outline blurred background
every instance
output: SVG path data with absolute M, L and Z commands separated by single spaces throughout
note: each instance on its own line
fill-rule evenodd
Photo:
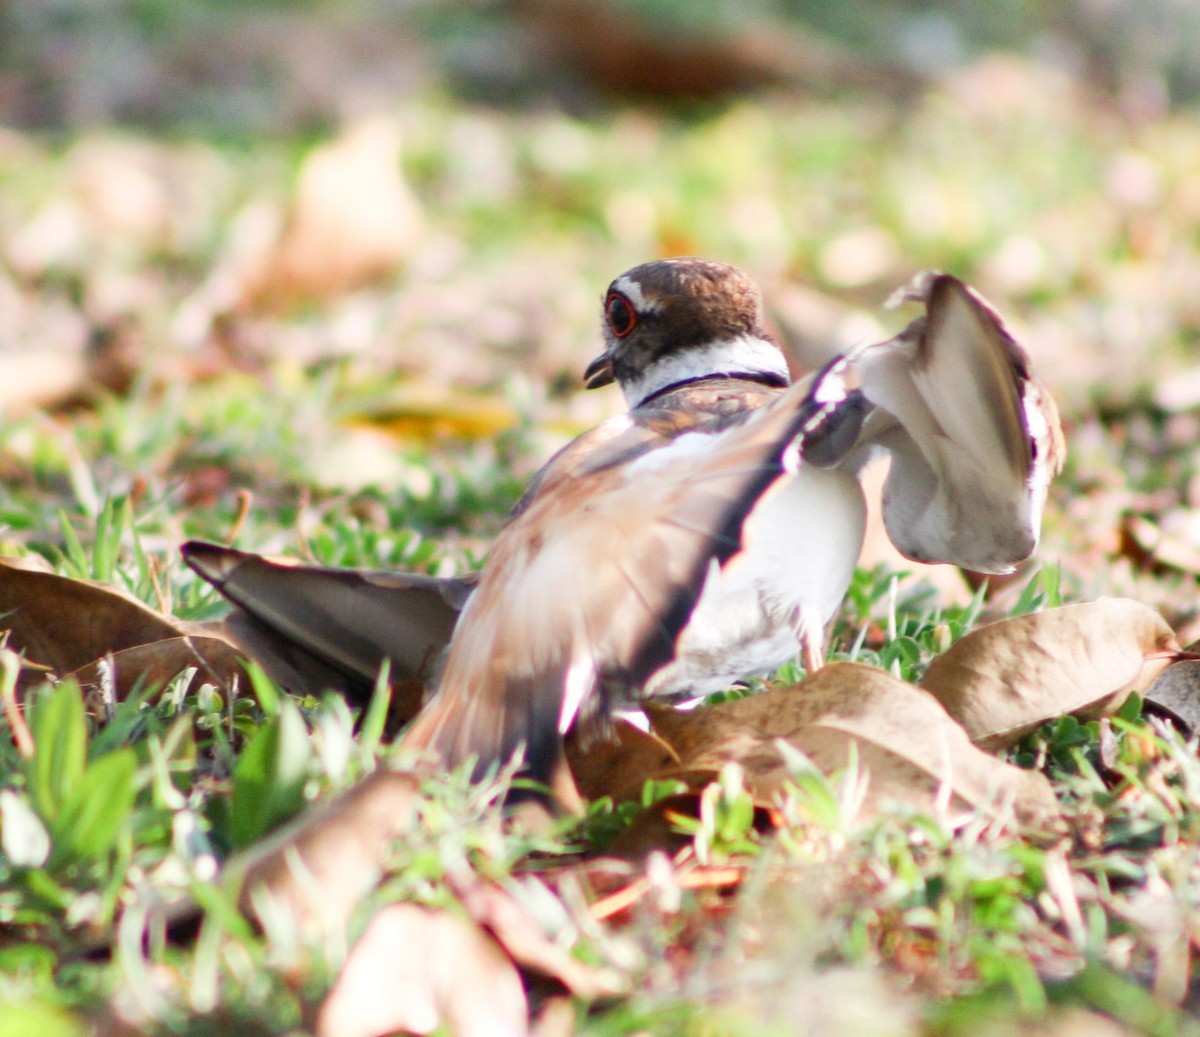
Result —
M 35 543 L 33 512 L 10 502 L 49 493 L 58 506 L 94 511 L 106 493 L 134 491 L 181 506 L 227 508 L 238 490 L 347 499 L 373 491 L 419 503 L 458 483 L 501 469 L 475 510 L 498 513 L 550 447 L 621 408 L 617 393 L 579 393 L 579 373 L 598 348 L 598 304 L 611 277 L 654 256 L 694 253 L 743 265 L 764 285 L 775 327 L 801 367 L 911 319 L 881 308 L 892 291 L 925 266 L 946 269 L 976 284 L 1010 319 L 1063 407 L 1073 453 L 1048 521 L 1047 545 L 1084 592 L 1142 591 L 1187 625 L 1200 558 L 1200 369 L 1194 359 L 1200 324 L 1200 8 L 1190 0 L 751 0 L 722 5 L 669 0 L 21 0 L 0 6 L 0 470 L 3 537 Z M 446 509 L 444 525 L 463 525 L 461 510 Z

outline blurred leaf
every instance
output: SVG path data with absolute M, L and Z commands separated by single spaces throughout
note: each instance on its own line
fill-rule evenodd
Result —
M 565 744 L 567 759 L 580 794 L 591 801 L 606 795 L 616 803 L 639 798 L 648 780 L 668 771 L 679 762 L 670 745 L 656 735 L 642 731 L 624 719 L 617 718 L 608 737 L 589 737 L 575 729 L 568 736 Z
M 493 438 L 516 427 L 520 421 L 520 415 L 510 403 L 496 398 L 494 394 L 452 392 L 441 386 L 425 384 L 396 388 L 385 397 L 357 402 L 353 409 L 343 408 L 342 420 L 384 430 L 399 443 L 452 439 Z
M 51 827 L 54 844 L 53 861 L 66 857 L 83 860 L 101 860 L 113 847 L 132 810 L 136 793 L 134 781 L 137 767 L 136 753 L 130 748 L 122 748 L 100 757 L 88 766 L 81 784 L 62 805 L 61 811 Z
M 307 727 L 297 707 L 288 699 L 282 699 L 276 716 L 271 717 L 245 748 L 234 769 L 231 799 L 231 835 L 235 848 L 247 847 L 295 814 L 304 803 L 303 792 L 311 750 Z
M 22 943 L 13 943 L 0 947 L 0 974 L 14 975 L 19 973 L 44 975 L 48 977 L 57 961 L 58 956 L 53 949 L 42 944 Z
M 67 800 L 76 792 L 85 770 L 87 747 L 87 731 L 81 690 L 75 681 L 67 681 L 41 697 L 36 704 L 32 728 L 36 750 L 28 766 L 29 786 L 32 799 L 42 817 L 52 825 L 59 817 Z
M 420 242 L 423 221 L 420 206 L 403 177 L 399 162 L 400 132 L 396 122 L 383 116 L 359 121 L 334 140 L 317 146 L 306 156 L 299 171 L 287 227 L 280 240 L 243 273 L 243 297 L 270 311 L 298 302 L 329 297 L 394 274 Z
M 295 825 L 232 859 L 226 869 L 226 880 L 241 885 L 243 906 L 251 911 L 262 896 L 286 907 L 301 929 L 328 933 L 343 933 L 355 907 L 379 877 L 392 846 L 414 822 L 419 785 L 412 775 L 383 770 L 370 774 L 353 787 L 318 806 Z M 299 874 L 294 862 L 302 862 L 305 876 Z
M 47 1000 L 33 1000 L 19 1001 L 6 999 L 0 1002 L 0 1037 L 82 1037 L 93 1032 L 93 1027 L 64 1008 Z
M 337 981 L 321 1007 L 316 1026 L 317 1037 L 366 1037 L 395 1032 L 430 1033 L 443 1026 L 458 1037 L 521 1037 L 528 1033 L 526 997 L 519 974 L 494 941 L 473 924 L 449 913 L 407 904 L 392 904 L 379 911 L 351 952 Z
M 50 838 L 41 820 L 20 795 L 9 789 L 0 790 L 0 848 L 15 867 L 38 867 L 47 859 L 50 849 Z
M 1057 1000 L 1078 1000 L 1142 1034 L 1164 1037 L 1186 1034 L 1192 1037 L 1200 1030 L 1191 1016 L 1176 1012 L 1173 1008 L 1129 976 L 1120 973 L 1100 962 L 1089 962 L 1078 974 L 1061 984 L 1054 992 Z
M 456 892 L 463 907 L 472 919 L 494 938 L 514 962 L 525 970 L 555 979 L 575 996 L 589 1000 L 613 996 L 625 989 L 625 983 L 613 971 L 578 960 L 554 933 L 548 932 L 544 918 L 511 891 L 489 882 L 478 881 L 473 875 L 471 881 L 456 883 Z M 532 881 L 524 887 L 533 895 L 545 892 Z

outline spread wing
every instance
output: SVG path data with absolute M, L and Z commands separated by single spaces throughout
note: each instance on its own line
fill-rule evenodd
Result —
M 432 681 L 459 616 L 476 582 L 475 575 L 447 580 L 416 574 L 307 566 L 263 557 L 195 540 L 182 547 L 184 558 L 193 569 L 216 587 L 235 607 L 225 624 L 237 640 L 277 681 L 297 691 L 314 692 L 330 687 L 342 689 L 353 701 L 368 699 L 384 658 L 391 658 L 393 677 Z
M 605 693 L 653 685 L 654 675 L 673 659 L 676 641 L 712 567 L 726 564 L 740 552 L 742 525 L 754 504 L 792 476 L 807 445 L 854 438 L 839 435 L 842 420 L 859 421 L 862 409 L 845 407 L 845 357 L 830 366 L 812 386 L 798 385 L 724 430 L 687 432 L 654 449 L 644 449 L 648 419 L 625 433 L 634 452 L 631 463 L 584 466 L 559 483 L 554 494 L 544 488 L 501 533 L 455 634 L 438 694 L 406 735 L 406 744 L 432 750 L 450 767 L 474 756 L 480 769 L 506 759 L 524 745 L 529 773 L 545 780 L 557 755 L 560 737 L 580 712 L 606 710 Z M 613 439 L 612 454 L 630 458 Z
M 277 681 L 296 692 L 316 693 L 326 688 L 340 688 L 353 702 L 367 701 L 384 658 L 390 658 L 392 677 L 429 681 L 436 675 L 461 611 L 478 580 L 478 573 L 450 580 L 392 571 L 354 570 L 304 565 L 281 559 L 274 560 L 209 543 L 191 542 L 182 548 L 185 561 L 234 605 L 224 624 L 240 645 Z M 718 383 L 689 403 L 662 404 L 633 415 L 617 417 L 569 443 L 540 470 L 513 513 L 517 515 L 565 481 L 620 464 L 657 449 L 685 432 L 725 427 L 761 401 L 755 395 L 728 391 L 732 387 Z
M 1027 356 L 992 309 L 960 281 L 950 275 L 926 273 L 914 281 L 901 298 L 923 302 L 928 312 L 892 340 L 863 350 L 858 365 L 862 394 L 876 408 L 864 425 L 860 444 L 885 448 L 893 458 L 884 489 L 883 516 L 890 539 L 904 555 L 923 562 L 947 562 L 982 572 L 1005 573 L 1033 552 L 1038 540 L 1048 482 L 1062 465 L 1062 437 L 1054 404 L 1030 372 Z

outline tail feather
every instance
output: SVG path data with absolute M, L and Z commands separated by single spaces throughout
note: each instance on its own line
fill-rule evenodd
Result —
M 235 608 L 226 621 L 227 628 L 249 654 L 259 660 L 273 677 L 294 690 L 316 692 L 327 687 L 339 687 L 355 702 L 368 700 L 383 660 L 390 659 L 393 678 L 428 682 L 434 675 L 464 603 L 473 588 L 473 578 L 441 579 L 415 574 L 315 567 L 265 558 L 217 545 L 194 541 L 181 547 L 186 563 L 218 589 Z

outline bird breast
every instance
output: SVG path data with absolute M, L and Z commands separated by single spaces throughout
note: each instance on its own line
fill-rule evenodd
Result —
M 858 480 L 847 472 L 803 466 L 797 474 L 768 491 L 744 524 L 741 550 L 722 566 L 713 561 L 692 618 L 679 640 L 675 661 L 654 677 L 646 693 L 658 695 L 712 693 L 747 675 L 767 673 L 798 655 L 801 631 L 820 642 L 822 626 L 832 617 L 845 595 L 861 550 L 865 525 L 865 504 Z

